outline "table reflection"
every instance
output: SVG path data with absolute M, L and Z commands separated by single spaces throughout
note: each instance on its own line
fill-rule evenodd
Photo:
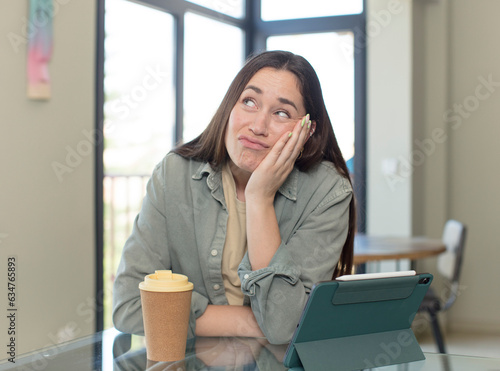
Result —
M 113 347 L 113 371 L 129 371 L 150 370 L 158 371 L 163 370 L 186 371 L 211 370 L 236 370 L 240 371 L 267 370 L 288 370 L 281 364 L 286 350 L 286 345 L 272 345 L 266 339 L 250 338 L 222 338 L 200 337 L 188 340 L 185 359 L 177 362 L 156 362 L 147 359 L 145 347 L 134 351 L 129 349 L 130 345 L 130 336 L 123 334 L 116 337 Z
M 271 345 L 265 339 L 243 338 L 198 338 L 189 340 L 186 349 L 186 358 L 182 361 L 166 363 L 162 362 L 148 362 L 142 337 L 123 334 L 114 329 L 110 329 L 103 332 L 18 356 L 14 365 L 5 359 L 0 362 L 0 371 L 9 370 L 28 371 L 38 370 L 63 371 L 90 371 L 153 370 L 196 371 L 200 370 L 276 371 L 286 370 L 282 363 L 286 345 Z M 500 359 L 442 354 L 425 353 L 425 360 L 403 364 L 379 367 L 371 370 L 384 371 L 465 371 L 500 370 Z

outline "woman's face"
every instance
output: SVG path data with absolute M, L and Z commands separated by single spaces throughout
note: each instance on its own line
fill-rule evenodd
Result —
M 280 137 L 286 132 L 291 132 L 299 119 L 306 115 L 303 98 L 299 89 L 299 82 L 295 75 L 288 71 L 266 67 L 258 71 L 249 81 L 231 112 L 225 138 L 225 145 L 230 158 L 230 165 L 233 170 L 235 166 L 244 172 L 252 173 L 269 152 Z

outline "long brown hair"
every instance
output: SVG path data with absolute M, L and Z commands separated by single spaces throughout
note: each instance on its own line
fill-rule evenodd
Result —
M 333 163 L 339 173 L 351 183 L 348 170 L 337 141 L 326 109 L 319 80 L 313 68 L 305 58 L 286 51 L 266 51 L 250 58 L 234 79 L 215 114 L 202 134 L 193 140 L 174 149 L 174 152 L 184 157 L 209 162 L 212 166 L 217 167 L 225 163 L 228 157 L 224 139 L 228 121 L 232 110 L 249 80 L 262 68 L 269 67 L 279 70 L 286 70 L 294 73 L 298 80 L 306 111 L 316 123 L 315 134 L 309 138 L 304 146 L 302 156 L 296 160 L 296 166 L 301 171 L 306 171 L 322 161 L 329 161 Z M 356 227 L 356 215 L 355 200 L 353 196 L 349 208 L 349 224 L 347 238 L 343 247 L 339 261 L 334 271 L 333 278 L 346 274 L 352 273 L 353 259 L 354 236 Z

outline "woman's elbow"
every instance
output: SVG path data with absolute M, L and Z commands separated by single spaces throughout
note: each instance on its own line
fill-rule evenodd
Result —
M 123 305 L 113 308 L 112 317 L 113 324 L 116 329 L 122 332 L 127 333 L 141 335 L 144 333 L 142 315 L 142 313 L 137 313 L 137 311 L 133 311 Z
M 262 330 L 268 341 L 272 344 L 278 345 L 279 344 L 285 344 L 290 342 L 297 324 L 285 323 L 281 320 L 274 320 L 273 323 L 269 323 L 263 326 Z
M 115 307 L 113 308 L 112 317 L 112 321 L 115 328 L 120 331 L 126 333 L 131 333 L 128 328 L 127 326 L 127 322 L 125 318 L 125 311 L 123 311 L 121 307 Z

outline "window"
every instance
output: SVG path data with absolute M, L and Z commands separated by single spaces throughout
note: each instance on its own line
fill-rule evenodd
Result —
M 98 0 L 99 11 L 97 85 L 97 130 L 104 132 L 105 144 L 97 147 L 96 163 L 97 293 L 103 295 L 103 311 L 98 311 L 97 331 L 111 326 L 111 288 L 123 245 L 129 234 L 143 197 L 146 183 L 155 165 L 177 143 L 189 141 L 199 135 L 211 119 L 230 83 L 249 54 L 266 49 L 284 49 L 302 55 L 312 63 L 320 78 L 328 111 L 340 146 L 346 160 L 352 162 L 355 191 L 358 203 L 358 229 L 364 232 L 364 184 L 365 50 L 363 45 L 365 25 L 363 0 L 340 1 L 322 0 L 183 0 L 168 1 L 146 0 Z
M 188 141 L 198 136 L 205 128 L 214 114 L 224 95 L 229 85 L 243 64 L 244 54 L 243 46 L 244 34 L 240 28 L 189 12 L 185 16 L 185 32 L 184 105 L 183 141 Z M 223 39 L 224 43 L 216 42 Z
M 123 0 L 106 0 L 106 35 L 104 46 L 105 57 L 104 62 L 104 128 L 105 145 L 103 153 L 104 176 L 103 181 L 104 233 L 103 282 L 105 317 L 104 315 L 104 328 L 112 327 L 110 314 L 112 285 L 123 246 L 130 232 L 135 217 L 140 207 L 145 185 L 153 168 L 173 145 L 175 120 L 174 77 L 173 60 L 174 36 L 174 18 L 169 14 Z
M 174 18 L 169 14 L 123 0 L 106 0 L 105 73 L 104 86 L 106 97 L 104 104 L 106 146 L 104 154 L 105 173 L 150 173 L 153 167 L 171 147 L 173 140 L 175 113 L 173 55 Z M 129 19 L 135 19 L 132 24 Z
M 245 3 L 244 0 L 187 0 L 191 2 L 205 7 L 227 15 L 238 18 L 243 18 L 245 11 L 244 7 Z
M 98 238 L 101 242 L 98 276 L 98 291 L 103 293 L 103 318 L 98 321 L 97 330 L 111 327 L 112 286 L 124 243 L 130 234 L 134 220 L 140 208 L 145 192 L 145 187 L 154 167 L 176 143 L 191 140 L 202 132 L 212 117 L 230 83 L 243 64 L 245 34 L 242 27 L 243 21 L 227 17 L 221 21 L 220 14 L 193 3 L 182 2 L 182 8 L 166 1 L 164 9 L 126 0 L 106 0 L 102 60 L 104 97 L 102 102 L 103 130 L 105 143 L 102 153 L 103 171 L 98 177 L 98 194 L 102 194 L 102 203 L 97 212 L 102 222 L 102 236 Z M 226 10 L 228 14 L 242 17 L 243 1 L 234 0 Z M 215 1 L 196 1 L 202 5 L 220 8 Z M 225 39 L 228 43 L 219 43 L 219 39 Z
M 321 83 L 325 102 L 339 146 L 346 161 L 354 157 L 354 62 L 352 51 L 353 47 L 353 32 L 330 32 L 328 33 L 317 33 L 294 35 L 272 36 L 267 39 L 267 49 L 274 50 L 287 50 L 305 57 L 311 64 L 317 73 Z
M 269 49 L 285 49 L 302 55 L 313 65 L 321 82 L 327 108 L 336 136 L 351 174 L 357 201 L 358 231 L 364 232 L 366 227 L 365 176 L 366 172 L 365 153 L 366 142 L 365 133 L 365 80 L 366 50 L 365 45 L 366 37 L 365 28 L 364 0 L 344 1 L 316 0 L 306 1 L 258 0 L 254 9 L 256 13 L 263 16 L 254 20 L 254 45 Z
M 363 0 L 351 0 L 347 1 L 337 0 L 277 0 L 261 0 L 262 5 L 261 16 L 262 20 L 267 21 L 320 17 L 346 15 L 351 14 L 360 14 L 363 10 Z

